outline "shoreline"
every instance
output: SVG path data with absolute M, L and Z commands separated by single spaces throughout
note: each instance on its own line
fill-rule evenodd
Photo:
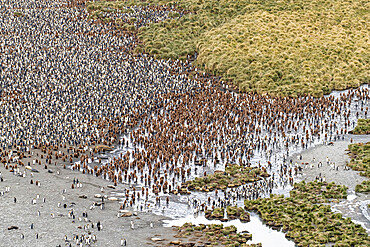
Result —
M 360 172 L 351 170 L 344 170 L 345 165 L 351 160 L 348 154 L 348 145 L 352 143 L 348 140 L 353 138 L 353 143 L 366 142 L 370 141 L 370 135 L 349 135 L 345 141 L 338 141 L 334 142 L 334 145 L 321 145 L 305 150 L 299 154 L 292 157 L 293 163 L 297 162 L 298 164 L 305 163 L 304 167 L 302 171 L 303 175 L 299 176 L 297 180 L 313 181 L 320 175 L 328 182 L 335 182 L 336 184 L 345 185 L 348 187 L 348 195 L 346 200 L 342 200 L 338 203 L 331 203 L 332 210 L 340 212 L 345 217 L 350 217 L 353 221 L 362 225 L 370 235 L 370 218 L 367 218 L 365 215 L 370 213 L 370 208 L 362 206 L 363 202 L 370 203 L 370 195 L 362 193 L 355 193 L 355 186 L 363 181 L 367 180 L 367 178 L 359 175 Z M 334 162 L 338 170 L 327 164 L 327 156 L 330 162 Z M 322 166 L 318 169 L 317 164 L 322 161 Z M 298 155 L 302 155 L 302 160 L 299 159 Z M 315 162 L 313 162 L 313 158 L 315 158 Z

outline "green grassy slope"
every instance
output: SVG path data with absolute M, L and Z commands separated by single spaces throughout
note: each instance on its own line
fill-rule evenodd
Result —
M 237 1 L 223 0 L 186 0 L 182 1 L 156 0 L 147 1 L 131 0 L 103 3 L 90 3 L 87 8 L 96 9 L 93 5 L 108 4 L 117 9 L 135 4 L 146 5 L 175 5 L 179 9 L 190 11 L 190 13 L 181 18 L 168 20 L 140 28 L 138 35 L 144 44 L 136 50 L 140 52 L 146 52 L 161 58 L 177 58 L 184 59 L 188 56 L 198 52 L 196 64 L 208 72 L 219 75 L 238 86 L 241 91 L 254 91 L 279 95 L 297 95 L 310 94 L 316 96 L 329 93 L 333 89 L 339 90 L 357 86 L 370 81 L 370 54 L 369 49 L 370 27 L 370 2 L 362 0 L 312 0 L 281 1 L 265 0 L 241 0 Z

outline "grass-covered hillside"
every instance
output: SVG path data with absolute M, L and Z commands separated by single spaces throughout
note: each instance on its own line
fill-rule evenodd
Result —
M 179 10 L 185 10 L 186 15 L 141 27 L 138 35 L 144 44 L 138 50 L 163 58 L 182 58 L 197 53 L 196 65 L 237 85 L 241 91 L 252 91 L 282 95 L 295 95 L 310 94 L 316 96 L 328 93 L 334 89 L 343 89 L 369 82 L 370 74 L 369 29 L 370 17 L 370 2 L 363 0 L 344 1 L 340 0 L 299 0 L 293 1 L 283 0 L 279 1 L 267 0 L 185 0 L 181 1 L 159 0 L 132 0 L 89 4 L 88 9 L 96 11 L 95 5 L 109 4 L 113 8 L 118 9 L 134 5 L 158 5 L 175 6 Z

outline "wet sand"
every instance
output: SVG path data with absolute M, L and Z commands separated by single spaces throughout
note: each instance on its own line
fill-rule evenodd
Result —
M 117 217 L 120 205 L 117 201 L 105 200 L 105 207 L 102 211 L 99 207 L 89 208 L 95 202 L 101 202 L 101 198 L 94 198 L 95 194 L 107 195 L 109 197 L 114 196 L 116 192 L 122 192 L 126 185 L 120 184 L 114 189 L 108 188 L 112 183 L 105 180 L 68 169 L 63 169 L 63 164 L 49 165 L 48 169 L 52 169 L 53 173 L 49 173 L 42 165 L 31 165 L 40 172 L 34 172 L 32 177 L 31 172 L 23 167 L 19 169 L 21 173 L 26 170 L 26 177 L 15 176 L 1 164 L 0 169 L 4 181 L 0 183 L 0 191 L 5 191 L 5 187 L 10 186 L 10 192 L 6 192 L 0 198 L 0 209 L 2 213 L 0 225 L 0 246 L 59 246 L 65 246 L 65 234 L 73 246 L 77 246 L 73 238 L 74 234 L 87 236 L 89 231 L 98 241 L 91 246 L 120 246 L 121 239 L 125 238 L 128 246 L 147 246 L 152 244 L 151 237 L 168 238 L 173 232 L 172 228 L 162 228 L 162 220 L 168 218 L 145 212 L 137 212 L 137 216 L 125 217 Z M 78 179 L 83 187 L 72 189 L 71 187 L 74 179 Z M 74 220 L 68 217 L 68 213 L 72 208 L 75 216 Z M 96 225 L 99 220 L 102 225 L 102 230 L 98 231 Z M 12 226 L 18 226 L 18 230 L 7 230 Z M 36 186 L 35 181 L 40 181 L 41 186 Z M 131 229 L 131 219 L 134 223 L 134 229 Z M 83 212 L 87 212 L 87 218 L 82 216 Z M 29 229 L 33 222 L 35 229 Z M 36 204 L 32 204 L 32 199 L 36 199 Z M 88 224 L 90 229 L 83 230 Z M 101 187 L 104 187 L 104 192 L 101 192 Z M 88 198 L 78 198 L 83 195 Z M 149 227 L 152 221 L 153 228 Z M 134 210 L 128 208 L 129 211 L 134 212 Z M 35 155 L 39 150 L 34 150 Z M 30 184 L 31 178 L 34 183 Z M 23 233 L 24 239 L 20 238 Z M 94 223 L 94 228 L 90 227 Z
M 315 180 L 315 178 L 321 174 L 321 177 L 325 177 L 326 182 L 335 182 L 339 184 L 346 185 L 349 189 L 354 191 L 356 185 L 367 179 L 359 175 L 359 172 L 351 170 L 344 170 L 345 165 L 350 161 L 350 157 L 348 155 L 348 145 L 351 144 L 349 140 L 344 141 L 340 141 L 334 142 L 334 145 L 320 145 L 302 152 L 301 151 L 302 159 L 301 161 L 298 157 L 300 155 L 295 155 L 293 158 L 293 163 L 297 162 L 298 164 L 307 163 L 308 167 L 306 169 L 305 165 L 301 165 L 303 168 L 303 175 L 302 180 L 311 181 Z M 333 170 L 330 165 L 327 164 L 327 156 L 330 162 L 334 162 L 336 167 L 338 165 L 338 170 Z M 363 139 L 359 137 L 359 140 L 370 141 L 370 137 L 367 138 L 363 137 Z M 318 169 L 317 164 L 322 161 L 322 166 Z M 312 168 L 309 166 L 313 164 Z M 315 159 L 314 163 L 313 161 L 314 157 Z

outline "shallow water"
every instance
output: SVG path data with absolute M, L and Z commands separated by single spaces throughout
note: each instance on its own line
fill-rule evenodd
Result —
M 226 222 L 222 222 L 218 220 L 209 220 L 202 216 L 197 217 L 193 215 L 189 215 L 189 216 L 172 220 L 164 220 L 164 227 L 181 226 L 186 223 L 191 223 L 195 225 L 204 224 L 223 224 L 224 226 L 228 226 L 233 225 L 237 228 L 237 232 L 241 232 L 246 231 L 252 234 L 252 240 L 247 242 L 247 244 L 253 244 L 262 243 L 262 246 L 267 247 L 271 247 L 282 246 L 286 247 L 295 246 L 295 243 L 285 238 L 285 234 L 283 232 L 272 229 L 264 225 L 257 213 L 251 212 L 250 222 L 246 223 L 242 223 L 239 219 Z
M 361 201 L 360 204 L 360 208 L 362 213 L 366 219 L 370 222 L 370 218 L 368 204 L 370 204 L 370 200 L 364 200 L 366 201 Z M 368 230 L 370 230 L 369 228 Z
M 345 216 L 350 217 L 353 222 L 357 224 L 360 224 L 369 234 L 370 232 L 370 215 L 369 213 L 370 211 L 367 205 L 370 204 L 370 197 L 365 195 L 358 195 L 353 191 L 349 191 L 348 193 L 347 200 L 344 200 L 339 203 L 335 204 L 334 203 L 331 207 L 332 211 L 340 213 Z

